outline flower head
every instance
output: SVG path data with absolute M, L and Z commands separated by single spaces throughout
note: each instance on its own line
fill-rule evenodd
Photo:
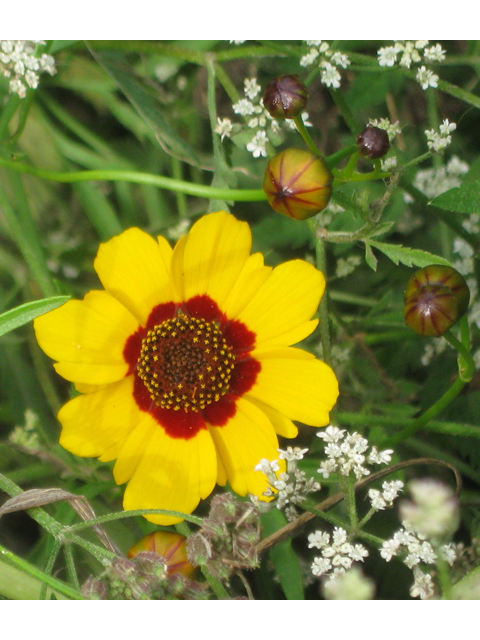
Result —
M 2 40 L 0 43 L 0 72 L 7 78 L 9 78 L 9 93 L 15 93 L 21 98 L 25 97 L 29 88 L 37 89 L 40 73 L 47 72 L 52 75 L 56 74 L 55 62 L 53 57 L 45 53 L 38 57 L 35 56 L 35 45 L 40 43 L 39 41 L 21 40 Z
M 329 413 L 339 393 L 333 370 L 307 352 L 290 347 L 312 333 L 318 321 L 312 320 L 325 286 L 324 276 L 310 264 L 296 259 L 273 269 L 264 265 L 261 254 L 250 255 L 252 238 L 248 225 L 221 211 L 202 217 L 172 249 L 164 237 L 154 238 L 134 227 L 100 246 L 94 265 L 105 290 L 89 292 L 82 301 L 71 301 L 34 321 L 39 346 L 55 361 L 56 372 L 74 383 L 81 394 L 66 403 L 57 416 L 62 425 L 60 444 L 76 455 L 116 461 L 113 471 L 117 484 L 126 483 L 124 509 L 164 509 L 191 514 L 200 500 L 210 495 L 216 485 L 228 483 L 237 494 L 261 496 L 268 486 L 266 476 L 253 470 L 260 459 L 278 459 L 278 434 L 291 439 L 298 433 L 293 419 L 316 427 L 328 424 Z M 163 525 L 181 521 L 181 515 L 150 515 L 148 520 Z

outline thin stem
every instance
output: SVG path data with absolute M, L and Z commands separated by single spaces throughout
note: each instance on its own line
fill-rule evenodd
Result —
M 312 153 L 320 157 L 323 157 L 309 133 L 302 118 L 301 113 L 293 119 L 298 131 Z
M 52 181 L 64 183 L 71 183 L 89 181 L 124 181 L 139 184 L 146 184 L 194 196 L 212 199 L 212 198 L 236 201 L 263 201 L 267 200 L 264 190 L 234 189 L 228 189 L 216 188 L 205 185 L 197 184 L 157 175 L 132 171 L 120 170 L 92 170 L 73 172 L 60 172 L 45 170 L 22 163 L 9 161 L 0 157 L 0 166 L 8 167 L 18 172 L 32 175 Z
M 77 532 L 94 525 L 130 517 L 149 515 L 164 515 L 182 518 L 187 521 L 200 526 L 203 524 L 203 519 L 190 515 L 175 511 L 160 509 L 141 509 L 108 514 L 76 524 L 69 526 L 68 529 L 71 532 Z

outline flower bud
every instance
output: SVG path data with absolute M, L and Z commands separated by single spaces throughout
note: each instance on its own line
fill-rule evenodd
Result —
M 163 558 L 167 565 L 168 574 L 180 573 L 187 577 L 193 577 L 196 569 L 188 560 L 186 550 L 186 539 L 183 535 L 171 532 L 161 530 L 150 534 L 144 537 L 129 549 L 128 554 L 128 558 L 133 558 L 141 552 L 154 552 Z
M 466 312 L 470 298 L 470 291 L 463 276 L 452 267 L 441 265 L 431 265 L 417 271 L 408 281 L 404 297 L 404 313 L 406 325 L 419 335 L 429 337 L 439 337 L 452 327 Z
M 276 155 L 268 162 L 263 183 L 263 189 L 271 206 L 275 211 L 297 220 L 305 220 L 315 215 L 327 206 L 331 197 L 333 176 L 324 160 L 308 150 L 289 148 Z
M 356 141 L 358 152 L 362 157 L 373 159 L 377 159 L 383 157 L 388 151 L 390 147 L 389 137 L 385 130 L 372 125 L 368 125 L 358 136 Z
M 282 119 L 293 119 L 303 111 L 306 105 L 308 98 L 308 92 L 306 86 L 297 75 L 284 75 L 276 78 L 267 84 L 263 99 L 264 106 L 273 118 Z

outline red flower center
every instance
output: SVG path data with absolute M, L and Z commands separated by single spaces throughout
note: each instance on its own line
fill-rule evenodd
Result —
M 166 320 L 148 331 L 142 342 L 141 351 L 137 366 L 137 373 L 147 388 L 151 398 L 161 409 L 168 409 L 198 412 L 227 393 L 235 359 L 221 332 L 215 323 L 187 316 L 182 313 L 174 318 Z
M 236 401 L 253 387 L 261 368 L 259 361 L 250 356 L 255 344 L 255 335 L 240 320 L 229 320 L 220 310 L 217 304 L 208 295 L 199 295 L 179 304 L 172 302 L 157 305 L 151 312 L 145 328 L 141 327 L 127 339 L 124 349 L 124 357 L 129 366 L 127 375 L 134 375 L 133 395 L 138 407 L 152 416 L 171 437 L 188 439 L 193 437 L 208 424 L 215 426 L 225 426 L 236 413 Z

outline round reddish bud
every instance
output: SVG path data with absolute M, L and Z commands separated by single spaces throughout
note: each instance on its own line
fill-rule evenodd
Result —
M 293 119 L 303 111 L 306 105 L 308 98 L 308 92 L 306 86 L 297 75 L 284 75 L 276 78 L 267 84 L 263 99 L 264 106 L 273 118 L 282 119 Z
M 179 573 L 192 579 L 197 569 L 188 561 L 186 550 L 186 537 L 180 534 L 161 530 L 150 534 L 144 537 L 129 549 L 128 554 L 128 558 L 134 558 L 141 552 L 154 552 L 163 558 L 167 566 L 168 575 Z
M 270 204 L 275 211 L 297 220 L 305 220 L 315 215 L 327 206 L 331 198 L 333 175 L 324 160 L 308 150 L 290 148 L 279 153 L 268 162 L 262 186 Z
M 356 141 L 359 154 L 363 157 L 374 159 L 382 158 L 388 151 L 390 147 L 390 144 L 387 132 L 383 129 L 368 124 L 367 126 L 358 136 Z
M 416 334 L 427 337 L 439 337 L 452 327 L 466 312 L 470 298 L 470 292 L 465 280 L 461 274 L 452 267 L 441 265 L 431 265 L 417 271 L 408 281 L 404 297 L 404 314 L 406 323 Z

